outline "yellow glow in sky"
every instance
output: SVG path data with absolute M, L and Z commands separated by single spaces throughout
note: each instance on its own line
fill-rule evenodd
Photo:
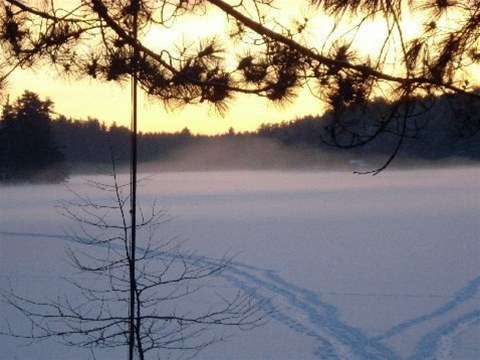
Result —
M 322 114 L 325 106 L 305 89 L 298 92 L 297 98 L 291 103 L 279 107 L 261 98 L 242 95 L 231 101 L 229 109 L 223 117 L 218 114 L 212 106 L 206 104 L 196 105 L 174 110 L 166 110 L 160 102 L 145 98 L 141 93 L 139 107 L 139 130 L 144 132 L 151 131 L 175 132 L 187 127 L 194 133 L 213 134 L 226 132 L 231 126 L 237 131 L 255 130 L 261 123 L 287 121 L 308 115 Z M 55 102 L 55 112 L 77 119 L 96 118 L 108 125 L 114 122 L 120 125 L 128 126 L 130 122 L 130 87 L 128 82 L 124 84 L 104 83 L 91 79 L 76 80 L 62 78 L 45 69 L 17 71 L 11 76 L 8 90 L 12 101 L 26 89 L 37 93 L 43 98 L 48 97 Z M 175 23 L 171 29 L 163 30 L 152 29 L 143 41 L 154 48 L 160 49 L 169 43 L 192 43 L 195 49 L 199 38 L 216 36 L 226 38 L 226 16 L 217 10 L 208 15 L 196 16 L 189 16 L 187 21 Z M 365 24 L 355 38 L 362 54 L 377 53 L 382 45 L 382 41 L 386 32 L 386 26 L 381 20 Z M 307 32 L 312 45 L 320 46 L 334 26 L 333 20 L 320 15 L 311 18 Z M 280 0 L 278 4 L 281 11 L 268 16 L 287 25 L 291 17 L 310 17 L 309 9 L 298 7 L 299 2 L 292 0 Z M 420 27 L 413 22 L 405 22 L 404 35 L 410 38 L 420 33 Z M 354 24 L 347 23 L 339 27 L 332 38 L 354 34 L 348 31 Z M 393 67 L 396 59 L 392 59 Z
M 261 123 L 286 121 L 310 114 L 318 114 L 323 112 L 322 104 L 310 94 L 304 90 L 294 103 L 280 107 L 276 106 L 264 99 L 240 96 L 233 100 L 228 112 L 222 118 L 212 106 L 206 104 L 189 106 L 175 110 L 166 110 L 160 102 L 145 97 L 140 92 L 139 101 L 139 130 L 145 132 L 177 132 L 188 126 L 192 133 L 213 134 L 226 132 L 231 126 L 237 131 L 255 130 Z M 42 98 L 49 97 L 55 104 L 54 112 L 77 119 L 96 118 L 108 124 L 115 122 L 119 125 L 129 126 L 130 120 L 130 88 L 128 84 L 103 83 L 89 79 L 78 81 L 62 79 L 54 76 L 49 76 L 40 71 L 33 72 L 29 70 L 14 73 L 10 80 L 9 94 L 12 101 L 27 89 L 39 94 Z

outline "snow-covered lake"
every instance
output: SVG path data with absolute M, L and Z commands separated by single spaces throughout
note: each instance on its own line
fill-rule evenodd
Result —
M 232 288 L 257 289 L 257 295 L 268 299 L 272 318 L 266 325 L 247 332 L 238 332 L 229 341 L 213 345 L 199 354 L 200 359 L 480 359 L 480 167 L 427 170 L 397 171 L 388 170 L 375 177 L 354 175 L 347 172 L 292 172 L 270 171 L 167 173 L 154 176 L 139 187 L 139 196 L 147 205 L 153 197 L 176 218 L 163 226 L 161 233 L 163 237 L 178 236 L 188 240 L 186 248 L 209 258 L 219 258 L 226 252 L 238 254 L 224 276 Z M 5 289 L 11 282 L 17 290 L 37 298 L 46 292 L 58 291 L 61 276 L 65 274 L 64 234 L 65 220 L 58 216 L 53 208 L 55 201 L 71 196 L 62 185 L 0 186 L 0 286 Z M 49 342 L 24 346 L 21 341 L 0 336 L 0 359 L 88 359 L 90 354 Z M 83 177 L 75 176 L 69 182 L 69 187 L 78 192 L 87 191 Z M 1 316 L 11 316 L 10 309 L 1 304 Z

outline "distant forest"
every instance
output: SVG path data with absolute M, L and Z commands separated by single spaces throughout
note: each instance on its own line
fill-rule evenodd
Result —
M 343 115 L 342 123 L 347 124 L 344 138 L 331 138 L 328 128 L 338 120 L 334 113 L 328 112 L 321 116 L 311 116 L 275 124 L 264 123 L 254 132 L 237 133 L 231 128 L 227 133 L 215 136 L 195 135 L 186 128 L 176 133 L 139 133 L 138 138 L 139 162 L 156 165 L 166 169 L 195 170 L 287 167 L 292 168 L 312 167 L 323 168 L 366 166 L 389 157 L 399 144 L 399 131 L 391 126 L 398 126 L 399 122 L 391 121 L 388 126 L 377 131 L 382 124 L 378 120 L 390 106 L 380 99 L 366 107 L 352 109 Z M 40 100 L 37 94 L 27 91 L 11 105 L 9 101 L 4 105 L 0 125 L 0 181 L 60 181 L 66 178 L 68 172 L 89 171 L 110 163 L 113 157 L 119 165 L 127 164 L 129 157 L 129 129 L 115 124 L 108 126 L 96 119 L 83 120 L 67 118 L 62 115 L 53 116 L 53 102 L 49 100 Z M 418 100 L 405 122 L 401 146 L 396 157 L 398 164 L 409 164 L 428 161 L 444 163 L 447 158 L 458 160 L 480 161 L 480 104 L 457 95 L 446 96 Z M 361 146 L 350 146 L 357 133 L 362 133 L 372 140 Z M 52 176 L 38 176 L 42 169 L 54 169 Z

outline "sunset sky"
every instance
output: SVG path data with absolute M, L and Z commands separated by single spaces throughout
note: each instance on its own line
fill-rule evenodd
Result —
M 175 132 L 187 127 L 194 133 L 212 134 L 226 132 L 231 126 L 237 131 L 255 130 L 261 123 L 287 121 L 307 115 L 321 114 L 324 110 L 324 105 L 310 94 L 307 89 L 302 89 L 292 103 L 279 106 L 257 97 L 238 96 L 230 104 L 228 112 L 222 117 L 210 105 L 190 106 L 182 109 L 168 110 L 164 108 L 160 101 L 146 98 L 141 93 L 139 111 L 139 131 L 160 131 Z M 102 83 L 89 78 L 80 80 L 65 78 L 48 69 L 39 68 L 32 70 L 16 71 L 10 78 L 8 91 L 12 100 L 27 89 L 49 98 L 55 102 L 55 111 L 68 117 L 83 119 L 90 117 L 96 118 L 108 124 L 115 123 L 128 126 L 130 119 L 130 87 L 128 82 L 122 85 L 111 83 Z M 144 41 L 154 48 L 156 43 L 177 43 L 185 40 L 194 44 L 199 41 L 198 28 L 207 36 L 227 36 L 225 17 L 221 12 L 212 11 L 207 17 L 189 17 L 185 22 L 176 24 L 172 30 L 152 30 Z M 334 25 L 333 21 L 320 14 L 312 17 L 312 9 L 298 7 L 299 2 L 292 0 L 282 0 L 278 2 L 280 10 L 274 18 L 286 25 L 292 17 L 311 17 L 307 33 L 313 45 L 319 46 L 324 38 L 331 30 Z M 356 37 L 361 51 L 365 53 L 375 53 L 381 44 L 385 31 L 385 24 L 380 22 L 367 24 Z M 416 35 L 421 31 L 420 26 L 411 22 L 405 22 L 405 34 L 410 37 Z M 345 24 L 339 35 L 353 25 Z
M 211 134 L 226 132 L 231 126 L 237 131 L 255 130 L 261 123 L 295 119 L 304 115 L 323 113 L 323 105 L 307 91 L 302 91 L 302 95 L 297 98 L 295 102 L 279 107 L 263 99 L 245 96 L 239 96 L 232 102 L 227 113 L 222 116 L 210 105 L 194 105 L 174 110 L 166 109 L 160 101 L 146 97 L 140 92 L 139 121 L 139 131 L 158 131 L 175 132 L 187 127 L 194 133 Z M 96 118 L 108 124 L 115 122 L 120 125 L 128 126 L 130 119 L 130 88 L 128 83 L 121 85 L 113 83 L 104 83 L 91 79 L 79 80 L 63 79 L 55 75 L 44 74 L 41 70 L 35 71 L 28 70 L 15 73 L 10 79 L 9 88 L 10 98 L 14 99 L 26 89 L 40 94 L 42 98 L 49 97 L 55 104 L 54 111 L 65 116 L 81 119 Z

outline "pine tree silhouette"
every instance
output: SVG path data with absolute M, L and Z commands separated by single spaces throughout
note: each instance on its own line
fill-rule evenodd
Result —
M 17 181 L 36 182 L 61 182 L 67 177 L 67 173 L 63 155 L 56 144 L 54 136 L 50 126 L 51 119 L 50 115 L 53 104 L 50 100 L 43 101 L 33 92 L 25 91 L 21 97 L 12 105 L 7 102 L 3 109 L 0 131 L 1 144 L 0 171 L 1 180 L 9 182 Z

